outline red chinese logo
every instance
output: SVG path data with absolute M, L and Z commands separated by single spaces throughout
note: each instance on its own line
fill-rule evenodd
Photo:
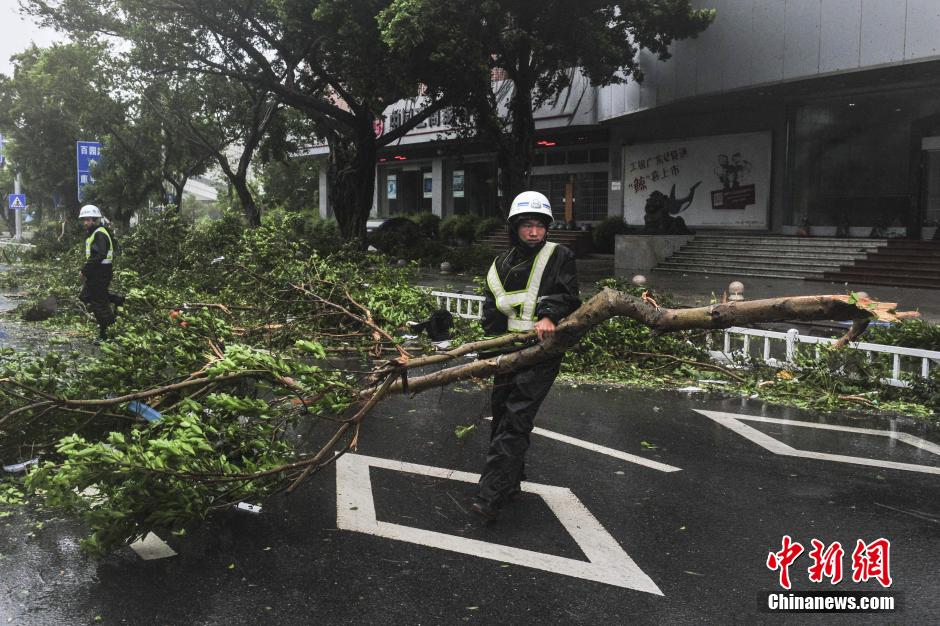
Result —
M 784 535 L 782 542 L 782 551 L 769 553 L 766 564 L 769 569 L 774 570 L 780 569 L 779 580 L 779 584 L 786 589 L 790 589 L 791 585 L 789 575 L 789 567 L 804 550 L 804 548 L 799 542 L 792 542 L 790 535 Z
M 876 579 L 883 587 L 889 587 L 892 583 L 890 572 L 890 541 L 880 538 L 867 544 L 859 538 L 852 555 L 853 581 L 858 582 L 864 582 L 872 578 Z
M 868 543 L 859 538 L 852 554 L 852 580 L 857 583 L 875 579 L 884 587 L 890 587 L 893 582 L 890 573 L 890 541 L 884 538 L 880 538 Z M 837 541 L 828 546 L 822 541 L 813 537 L 811 541 L 812 549 L 807 553 L 813 563 L 807 568 L 810 582 L 821 584 L 825 578 L 833 585 L 840 583 L 843 578 L 843 559 L 845 552 L 840 542 Z M 779 585 L 785 589 L 791 589 L 789 568 L 804 552 L 804 546 L 787 535 L 783 535 L 781 551 L 769 553 L 766 562 L 768 569 L 775 571 L 779 570 Z
M 824 577 L 830 579 L 830 584 L 834 585 L 840 582 L 843 577 L 842 559 L 844 555 L 844 550 L 838 541 L 826 547 L 824 543 L 814 538 L 811 541 L 813 548 L 808 554 L 814 562 L 808 569 L 810 582 L 821 583 Z

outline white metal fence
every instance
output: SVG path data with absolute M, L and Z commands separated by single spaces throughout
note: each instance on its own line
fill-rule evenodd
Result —
M 469 319 L 482 319 L 482 309 L 485 298 L 482 296 L 470 294 L 464 294 L 436 291 L 431 291 L 431 295 L 435 297 L 439 306 L 444 309 L 459 317 Z
M 802 335 L 795 329 L 783 332 L 737 327 L 725 329 L 723 349 L 710 351 L 712 358 L 726 363 L 740 357 L 756 358 L 751 352 L 753 343 L 760 342 L 759 358 L 768 365 L 781 368 L 795 365 L 800 345 L 813 346 L 817 357 L 821 346 L 833 344 L 835 339 Z M 933 351 L 861 342 L 848 344 L 850 348 L 865 352 L 871 361 L 877 353 L 891 355 L 891 376 L 884 379 L 887 384 L 904 387 L 910 384 L 901 377 L 905 372 L 925 378 L 929 377 L 931 367 L 935 364 L 940 364 L 940 351 Z M 431 291 L 432 295 L 436 297 L 438 305 L 459 317 L 478 320 L 482 318 L 483 296 L 437 291 Z
M 29 243 L 14 241 L 15 240 L 0 239 L 0 247 L 8 247 L 30 249 L 34 247 L 34 245 Z
M 759 357 L 763 362 L 773 367 L 783 367 L 796 365 L 798 348 L 802 345 L 814 346 L 815 357 L 820 355 L 820 346 L 830 345 L 834 343 L 835 339 L 802 335 L 795 329 L 783 332 L 737 327 L 725 329 L 723 351 L 710 351 L 713 358 L 723 361 L 733 361 L 735 357 L 745 356 L 754 359 L 751 349 L 753 340 L 761 342 Z M 865 353 L 870 361 L 875 359 L 878 354 L 891 355 L 891 375 L 882 381 L 888 384 L 903 387 L 909 386 L 908 382 L 901 377 L 904 372 L 924 378 L 928 378 L 932 364 L 940 362 L 940 352 L 927 350 L 861 342 L 850 343 L 848 347 Z M 783 359 L 771 355 L 783 345 Z M 732 348 L 735 343 L 741 346 L 736 349 Z

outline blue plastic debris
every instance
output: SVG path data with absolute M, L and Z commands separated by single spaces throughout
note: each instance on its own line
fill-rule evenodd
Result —
M 152 422 L 161 420 L 163 415 L 148 405 L 139 401 L 135 400 L 128 403 L 128 408 L 133 414 L 144 417 L 145 420 Z

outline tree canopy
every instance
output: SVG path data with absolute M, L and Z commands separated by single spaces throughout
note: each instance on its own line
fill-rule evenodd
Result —
M 404 98 L 420 97 L 422 89 L 406 59 L 396 56 L 381 35 L 375 16 L 389 4 L 387 0 L 363 0 L 356 2 L 333 0 L 183 0 L 167 3 L 140 0 L 26 0 L 31 12 L 53 25 L 81 36 L 108 35 L 120 37 L 131 44 L 136 64 L 156 72 L 186 75 L 220 75 L 272 94 L 284 104 L 302 112 L 315 124 L 318 136 L 330 145 L 328 173 L 331 203 L 344 236 L 362 241 L 374 191 L 374 172 L 377 148 L 401 137 L 443 104 L 426 98 L 423 110 L 395 130 L 376 137 L 373 123 L 387 106 Z
M 577 68 L 596 86 L 644 79 L 637 62 L 640 47 L 650 50 L 664 60 L 670 57 L 669 47 L 674 40 L 696 36 L 713 21 L 715 10 L 692 8 L 690 0 L 608 2 L 596 0 L 548 0 L 536 3 L 517 0 L 396 0 L 380 15 L 385 41 L 392 49 L 408 58 L 424 84 L 439 97 L 467 103 L 482 136 L 496 148 L 504 200 L 508 201 L 526 186 L 534 152 L 535 136 L 534 108 L 558 98 L 571 84 Z M 499 90 L 504 79 L 512 85 L 506 115 L 499 115 Z

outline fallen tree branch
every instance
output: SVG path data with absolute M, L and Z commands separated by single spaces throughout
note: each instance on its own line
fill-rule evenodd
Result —
M 703 362 L 677 357 L 673 355 L 656 353 L 640 352 L 631 351 L 626 353 L 628 355 L 643 356 L 653 358 L 664 358 L 676 362 L 712 370 L 720 373 L 741 383 L 746 382 L 744 378 L 735 374 L 728 369 L 712 363 Z
M 606 287 L 558 325 L 554 335 L 542 342 L 515 352 L 456 366 L 423 376 L 411 377 L 408 382 L 409 392 L 414 393 L 464 380 L 485 378 L 521 369 L 563 354 L 576 345 L 587 332 L 608 319 L 619 316 L 631 318 L 660 333 L 697 329 L 722 329 L 737 325 L 786 321 L 853 320 L 853 327 L 836 343 L 840 346 L 858 337 L 872 319 L 895 320 L 918 316 L 912 312 L 895 312 L 895 303 L 883 303 L 841 295 L 800 296 L 715 304 L 709 306 L 683 309 L 670 309 L 657 306 L 651 300 L 639 298 Z M 493 341 L 505 345 L 534 337 L 534 331 L 501 337 Z M 402 393 L 401 381 L 391 384 L 388 393 Z M 360 397 L 370 397 L 375 391 L 375 387 L 360 391 Z M 422 363 L 440 362 L 427 356 Z M 411 363 L 403 364 L 406 368 L 423 359 L 414 359 Z

